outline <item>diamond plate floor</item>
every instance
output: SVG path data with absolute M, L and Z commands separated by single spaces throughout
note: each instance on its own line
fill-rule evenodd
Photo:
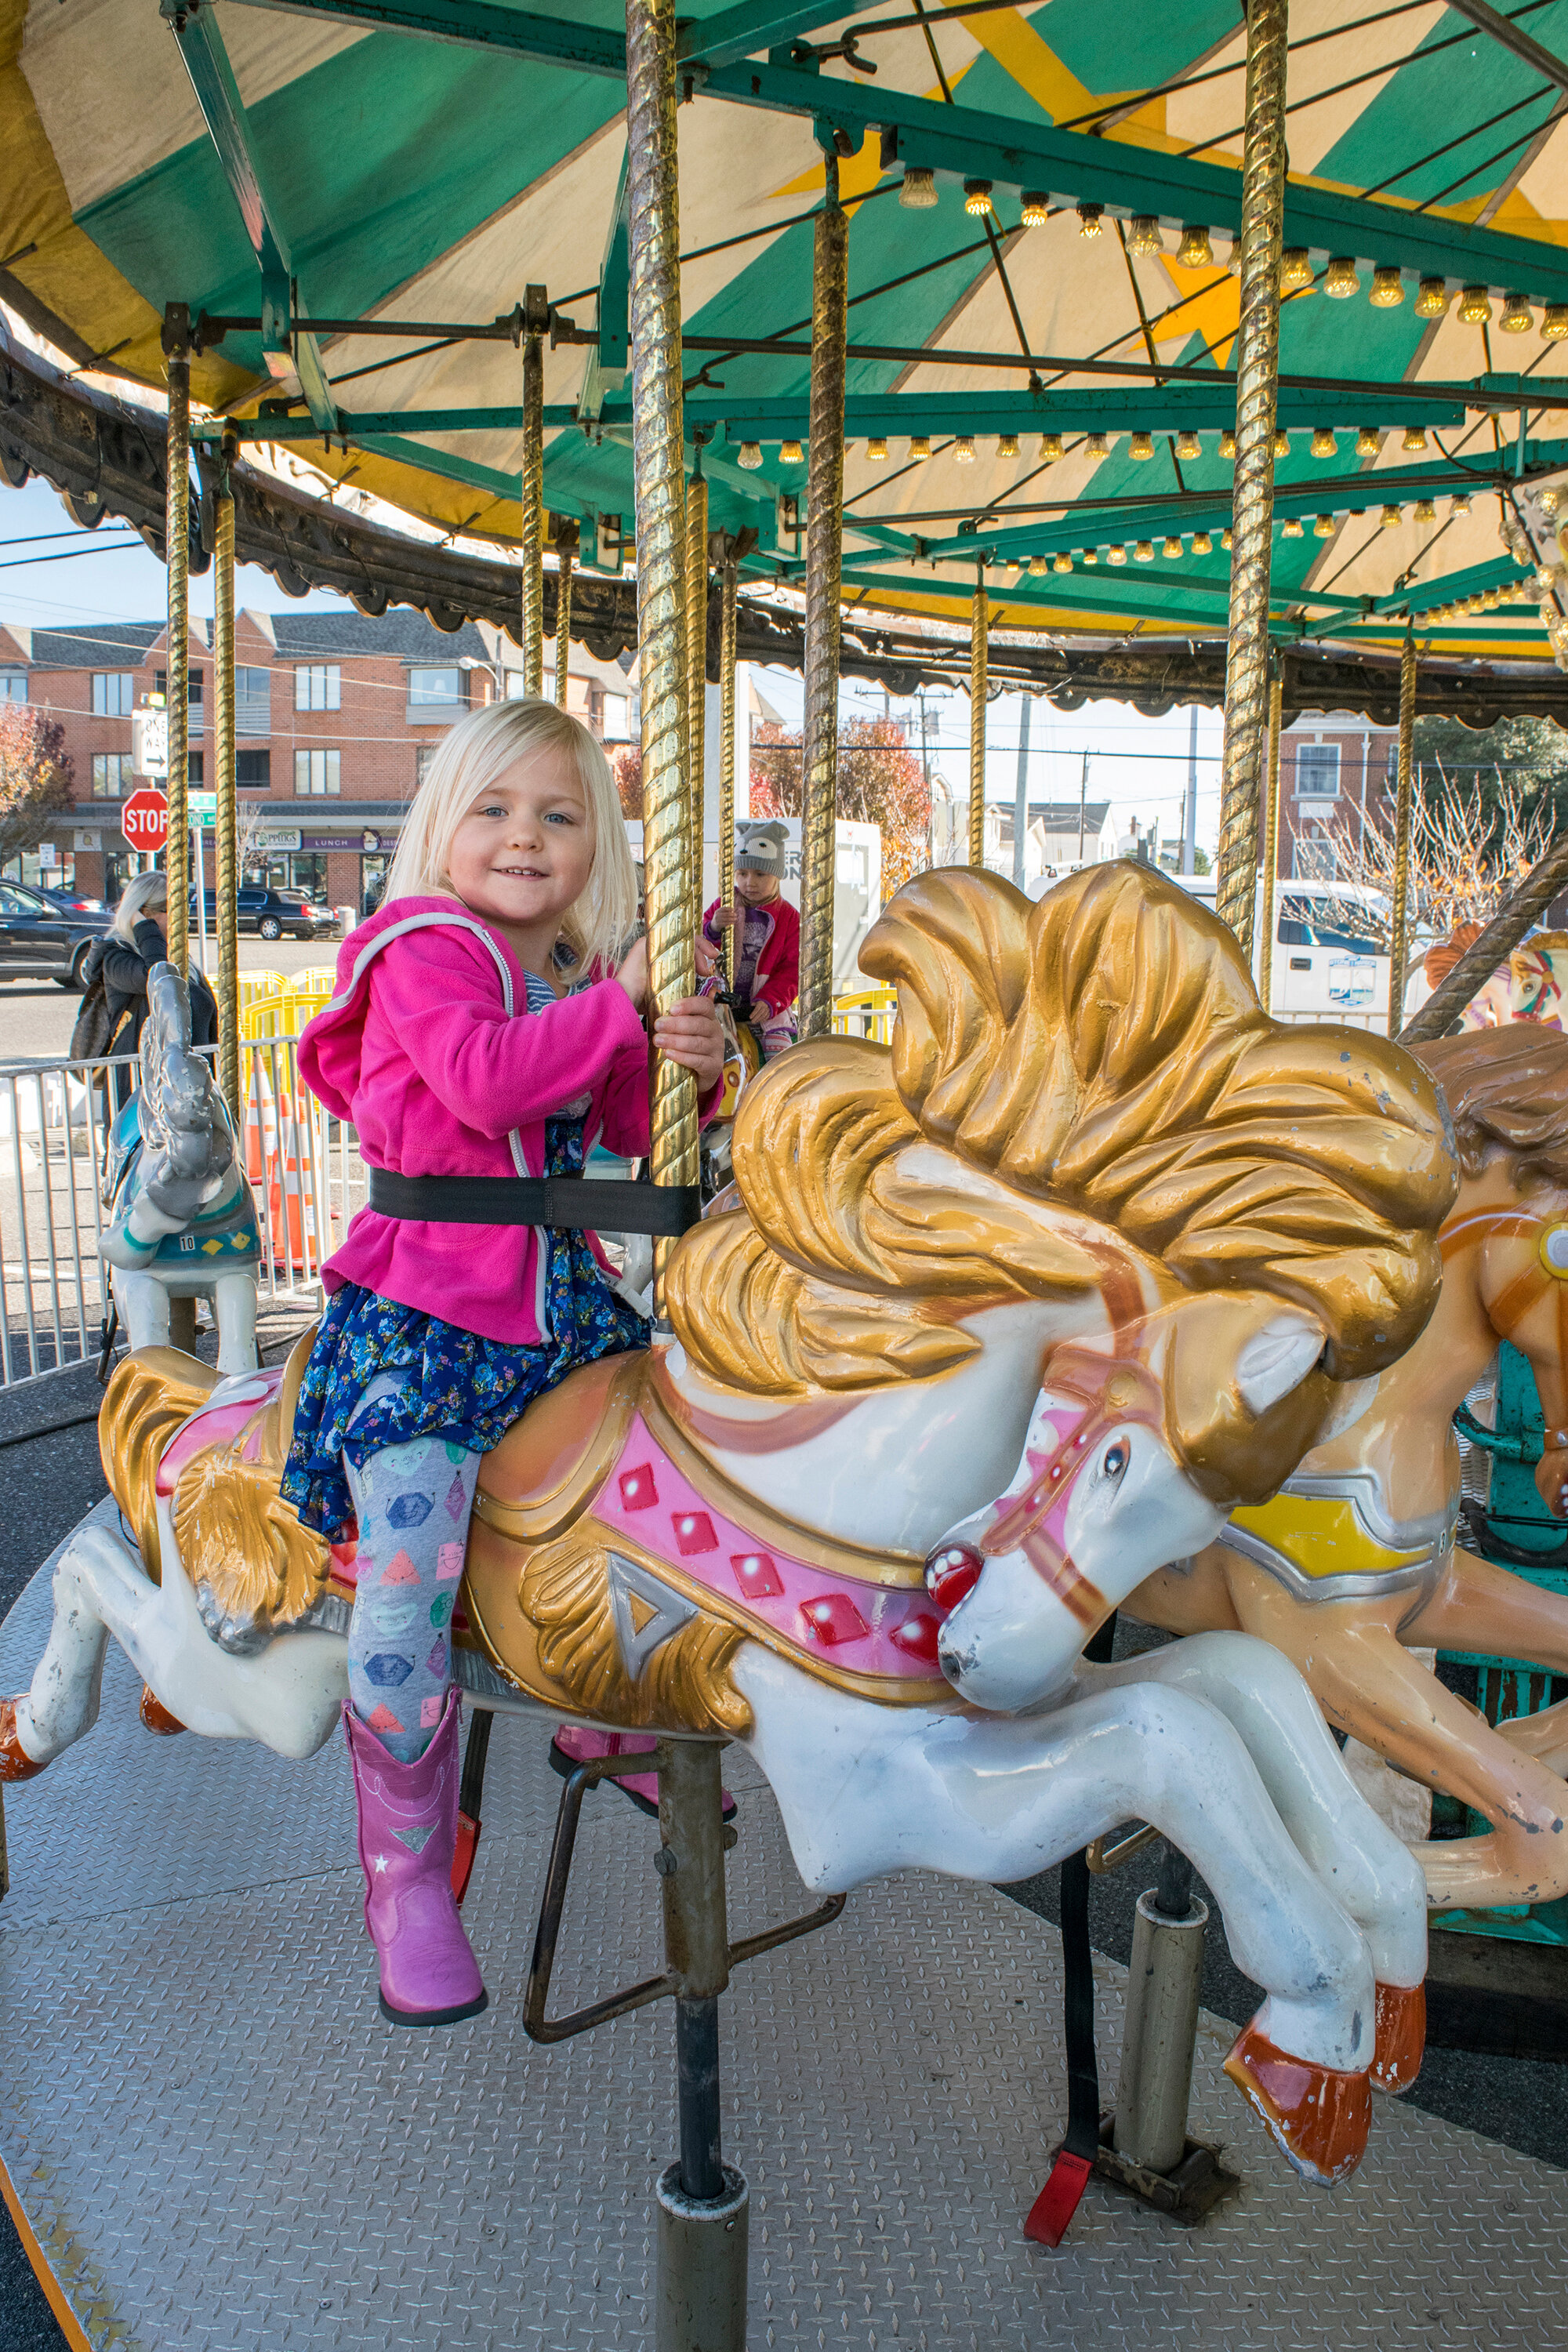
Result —
M 136 1681 L 111 1648 L 99 1727 L 39 1780 L 5 1794 L 14 1892 L 0 1910 L 0 2156 L 93 2352 L 526 2349 L 536 2352 L 627 2352 L 648 2344 L 652 2178 L 673 2150 L 672 2021 L 661 2006 L 548 2053 L 521 2034 L 521 1992 L 556 1793 L 541 1730 L 500 1718 L 491 1745 L 484 1839 L 466 1910 L 493 2001 L 475 2024 L 425 2037 L 381 2021 L 357 1903 L 348 1766 L 338 1744 L 302 1768 L 244 1746 L 150 1738 L 135 1718 Z M 1233 2352 L 1537 2348 L 1559 2338 L 1564 2288 L 1561 2173 L 1467 2132 L 1380 2100 L 1371 2155 L 1352 2185 L 1330 2195 L 1297 2184 L 1218 2070 L 1232 2030 L 1205 2017 L 1194 2099 L 1195 2127 L 1228 2142 L 1245 2188 L 1204 2231 L 1185 2234 L 1093 2183 L 1060 2253 L 1029 2246 L 1019 2229 L 1063 2111 L 1056 1937 L 1003 1895 L 911 1873 L 856 1894 L 837 1927 L 742 1969 L 724 2011 L 726 2143 L 752 2186 L 752 2350 L 987 2352 Z M 554 2002 L 562 2007 L 657 1964 L 653 1826 L 607 1791 L 588 1802 Z M 725 1758 L 742 1805 L 731 1910 L 736 1934 L 805 1906 L 771 1799 L 746 1757 Z M 0 1631 L 0 1691 L 24 1686 L 47 1625 L 47 1565 Z M 1124 1972 L 1097 1959 L 1101 2050 L 1113 2077 Z

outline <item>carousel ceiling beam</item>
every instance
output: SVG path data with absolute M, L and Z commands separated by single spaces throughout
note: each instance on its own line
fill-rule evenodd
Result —
M 212 7 L 188 14 L 173 0 L 163 0 L 163 12 L 172 26 L 191 84 L 250 242 L 262 281 L 262 340 L 269 368 L 276 373 L 279 364 L 297 375 L 316 430 L 333 425 L 337 413 L 317 340 L 300 321 L 300 306 L 287 243 L 275 205 L 269 200 L 245 110 Z
M 535 15 L 482 0 L 237 0 L 237 5 L 260 6 L 316 20 L 340 21 L 369 29 L 386 29 L 459 45 L 505 52 L 531 62 L 560 66 L 626 80 L 626 45 L 623 34 L 569 20 Z
M 739 0 L 739 4 L 703 19 L 688 23 L 679 33 L 677 47 L 678 59 L 684 68 L 700 61 L 712 68 L 785 44 L 815 28 L 840 21 L 842 13 L 818 0 L 807 7 L 788 5 L 788 0 Z
M 1556 86 L 1568 90 L 1568 63 L 1543 47 L 1531 36 L 1484 0 L 1450 0 L 1454 9 L 1489 37 Z

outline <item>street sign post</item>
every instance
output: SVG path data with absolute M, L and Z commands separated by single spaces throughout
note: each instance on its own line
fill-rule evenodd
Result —
M 121 809 L 121 830 L 127 842 L 133 850 L 144 855 L 152 855 L 164 849 L 167 834 L 167 803 L 163 793 L 144 788 L 129 796 Z

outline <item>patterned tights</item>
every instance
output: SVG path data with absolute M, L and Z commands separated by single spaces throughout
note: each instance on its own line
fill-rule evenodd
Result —
M 411 1762 L 423 1753 L 438 1725 L 451 1676 L 449 1623 L 461 1574 L 480 1454 L 437 1434 L 379 1450 L 356 1467 L 344 1452 L 343 1462 L 359 1523 L 358 1582 L 348 1641 L 349 1690 L 354 1713 L 400 1761 Z

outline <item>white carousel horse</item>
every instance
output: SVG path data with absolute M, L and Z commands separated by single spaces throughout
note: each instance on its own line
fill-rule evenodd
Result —
M 261 1250 L 255 1205 L 242 1167 L 228 1111 L 207 1060 L 192 1050 L 188 985 L 172 963 L 154 965 L 148 981 L 149 1011 L 141 1036 L 141 1085 L 114 1122 L 105 1204 L 110 1216 L 99 1239 L 116 1303 L 132 1349 L 168 1344 L 172 1297 L 205 1297 L 211 1302 L 219 1334 L 218 1370 L 227 1375 L 255 1370 L 256 1276 Z
M 1403 2088 L 1419 2063 L 1426 1913 L 1419 1869 L 1355 1790 L 1300 1677 L 1263 1643 L 1211 1635 L 1109 1669 L 1081 1664 L 1083 1641 L 1152 1568 L 1210 1541 L 1237 1498 L 1271 1492 L 1311 1443 L 1354 1410 L 1357 1382 L 1407 1345 L 1429 1310 L 1452 1172 L 1430 1084 L 1397 1048 L 1336 1032 L 1277 1031 L 1258 1010 L 1230 935 L 1156 875 L 1120 866 L 1073 877 L 1035 909 L 994 877 L 929 875 L 900 896 L 866 950 L 901 984 L 895 1046 L 826 1039 L 783 1056 L 752 1087 L 735 1127 L 739 1208 L 704 1223 L 675 1252 L 668 1286 L 675 1341 L 585 1369 L 539 1402 L 485 1461 L 454 1629 L 461 1678 L 542 1720 L 744 1739 L 773 1785 L 802 1877 L 834 1892 L 910 1864 L 996 1883 L 1039 1871 L 1131 1815 L 1152 1822 L 1189 1855 L 1219 1898 L 1235 1956 L 1268 1995 L 1229 2067 L 1292 2161 L 1311 2178 L 1342 2178 L 1365 2146 L 1369 2084 Z M 330 1736 L 344 1696 L 349 1545 L 331 1555 L 277 1496 L 306 1343 L 283 1370 L 226 1383 L 156 1349 L 121 1367 L 103 1411 L 103 1455 L 142 1553 L 101 1526 L 80 1531 L 57 1567 L 55 1625 L 28 1694 L 0 1706 L 0 1773 L 26 1778 L 91 1727 L 109 1634 L 191 1729 L 307 1756 Z

